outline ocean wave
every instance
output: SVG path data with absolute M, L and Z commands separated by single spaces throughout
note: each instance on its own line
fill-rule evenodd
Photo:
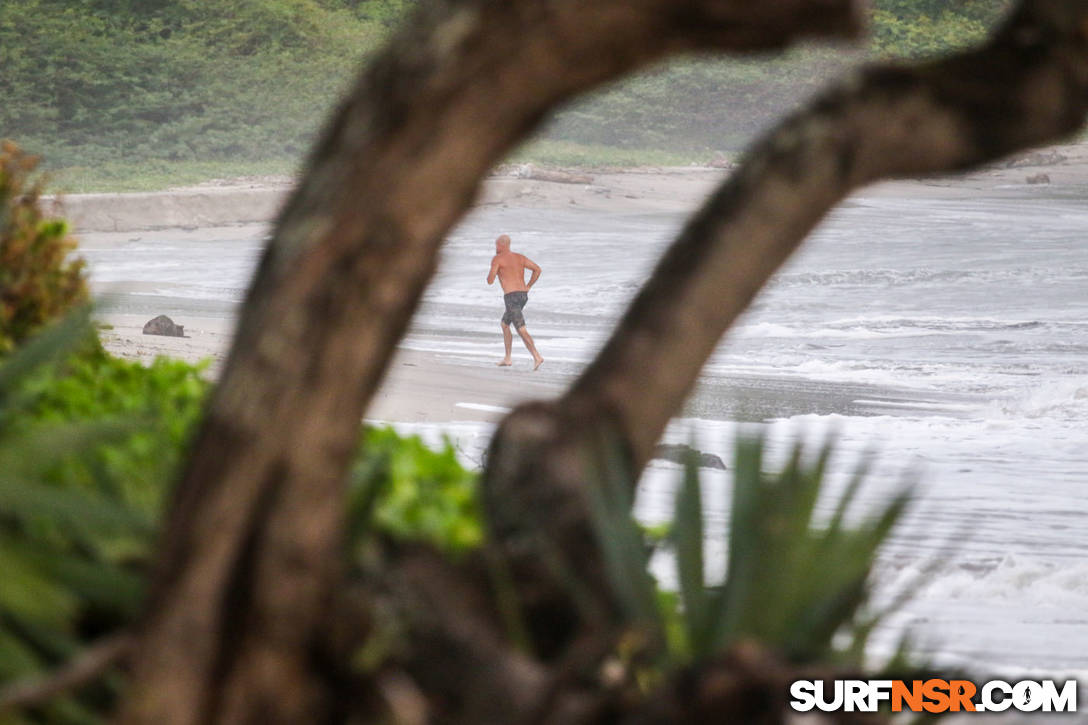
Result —
M 1077 561 L 1041 560 L 1031 557 L 1009 554 L 983 560 L 964 560 L 952 561 L 930 573 L 925 572 L 929 563 L 912 563 L 896 566 L 890 561 L 877 569 L 878 588 L 882 591 L 897 591 L 921 580 L 925 582 L 915 590 L 914 598 L 944 601 L 1003 601 L 1036 607 L 1064 609 L 1084 615 L 1088 610 L 1088 563 Z
M 1058 281 L 1066 282 L 1088 280 L 1088 268 L 1072 268 L 1056 269 L 1036 267 L 999 270 L 958 270 L 919 268 L 915 269 L 847 269 L 816 272 L 782 272 L 776 278 L 775 284 L 787 287 L 871 286 L 888 287 L 931 285 L 953 285 L 967 283 L 979 283 L 984 284 L 1022 282 L 1032 283 L 1044 281 L 1051 283 Z
M 1038 418 L 1083 419 L 1088 413 L 1088 376 L 1078 376 L 1059 380 L 1047 380 L 1031 387 L 1015 396 L 995 401 L 990 405 L 990 411 L 998 416 L 1016 418 Z
M 903 389 L 908 388 L 929 391 L 937 389 L 949 389 L 962 392 L 976 392 L 980 388 L 989 388 L 994 382 L 988 378 L 980 379 L 980 372 L 987 377 L 990 372 L 968 364 L 879 360 L 833 360 L 803 356 L 772 355 L 756 360 L 730 352 L 712 359 L 704 369 L 704 373 L 720 375 L 744 374 L 772 377 L 803 378 L 817 381 L 872 384 Z
M 776 322 L 752 322 L 738 326 L 733 335 L 739 337 L 753 337 L 809 339 L 844 338 L 860 339 L 935 334 L 954 334 L 1007 331 L 1011 332 L 1044 329 L 1084 331 L 1088 327 L 1088 323 L 1043 321 L 1031 319 L 1022 320 L 964 317 L 921 316 L 915 317 L 891 316 L 868 316 L 823 321 L 817 326 L 800 323 L 787 324 Z

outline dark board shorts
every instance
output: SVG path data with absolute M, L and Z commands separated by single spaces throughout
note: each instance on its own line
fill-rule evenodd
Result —
M 526 325 L 522 311 L 527 302 L 528 296 L 526 291 L 515 291 L 504 295 L 505 311 L 502 317 L 502 323 L 505 325 L 514 325 L 515 329 L 519 329 Z

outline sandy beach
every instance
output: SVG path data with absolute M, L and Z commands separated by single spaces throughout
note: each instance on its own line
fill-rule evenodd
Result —
M 493 365 L 468 363 L 434 353 L 401 349 L 391 364 L 387 379 L 367 412 L 367 418 L 400 422 L 495 421 L 512 406 L 530 399 L 553 397 L 561 391 L 566 379 L 543 368 L 533 373 L 528 359 L 522 359 L 512 368 L 499 368 Z M 233 323 L 227 319 L 174 314 L 178 322 L 184 321 L 186 337 L 181 338 L 141 334 L 145 316 L 107 312 L 99 317 L 111 327 L 102 331 L 101 338 L 110 351 L 124 358 L 149 361 L 160 355 L 192 361 L 209 360 L 208 375 L 214 379 L 218 375 L 228 351 Z
M 544 365 L 534 372 L 526 352 L 515 350 L 515 365 L 499 368 L 490 360 L 401 348 L 391 364 L 385 381 L 367 411 L 367 419 L 403 423 L 438 423 L 450 421 L 496 422 L 513 407 L 525 401 L 557 397 L 576 375 L 570 365 Z M 808 380 L 750 375 L 721 376 L 709 374 L 704 377 L 682 413 L 686 417 L 715 420 L 740 420 L 752 422 L 809 414 L 868 415 L 926 410 L 949 403 L 950 395 L 936 399 L 919 396 L 916 391 L 888 386 L 833 382 L 814 383 Z M 149 316 L 106 312 L 98 317 L 107 326 L 100 334 L 105 347 L 120 357 L 149 362 L 159 355 L 194 362 L 209 360 L 207 374 L 216 379 L 228 352 L 233 325 L 232 319 L 174 313 L 173 318 L 185 327 L 185 338 L 142 334 L 142 328 Z M 495 332 L 495 362 L 501 357 L 501 337 Z

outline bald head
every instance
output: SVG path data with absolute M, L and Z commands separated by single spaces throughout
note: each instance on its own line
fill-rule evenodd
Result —
M 509 235 L 503 234 L 496 239 L 495 244 L 496 252 L 499 253 L 509 251 L 511 242 Z

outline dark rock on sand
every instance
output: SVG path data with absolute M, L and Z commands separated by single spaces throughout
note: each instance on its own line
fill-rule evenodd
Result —
M 1047 184 L 1051 183 L 1049 175 L 1045 173 L 1039 173 L 1026 177 L 1026 183 L 1030 185 L 1043 184 Z
M 694 454 L 698 462 L 699 467 L 726 470 L 726 466 L 721 458 L 717 455 L 698 451 L 685 444 L 658 444 L 655 449 L 653 458 L 681 463 L 686 463 L 689 457 Z
M 176 324 L 168 317 L 164 315 L 159 315 L 145 324 L 143 328 L 143 334 L 148 335 L 156 335 L 180 337 L 184 337 L 184 327 Z

